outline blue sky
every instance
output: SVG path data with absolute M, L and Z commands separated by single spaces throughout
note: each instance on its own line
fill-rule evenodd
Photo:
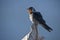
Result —
M 25 34 L 26 35 L 30 30 L 31 23 L 29 19 L 28 13 L 27 12 L 27 8 L 31 6 L 33 6 L 37 11 L 41 12 L 41 13 L 43 17 L 46 21 L 47 24 L 52 28 L 53 28 L 53 31 L 50 33 L 43 28 L 39 25 L 38 27 L 39 33 L 40 35 L 45 37 L 45 40 L 60 40 L 60 34 L 59 36 L 60 32 L 60 0 L 0 0 L 0 40 L 21 40 L 22 38 L 22 36 L 23 38 Z

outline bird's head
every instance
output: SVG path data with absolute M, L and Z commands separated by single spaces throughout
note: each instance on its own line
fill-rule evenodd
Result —
M 32 14 L 32 12 L 36 11 L 35 8 L 31 7 L 29 7 L 27 11 L 28 11 L 29 14 Z

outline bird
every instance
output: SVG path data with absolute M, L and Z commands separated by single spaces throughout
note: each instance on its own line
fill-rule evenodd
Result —
M 34 24 L 39 25 L 37 24 L 41 24 L 43 28 L 50 32 L 54 30 L 53 29 L 47 25 L 45 20 L 43 18 L 40 12 L 36 11 L 34 7 L 30 7 L 26 10 L 28 10 L 30 21 Z

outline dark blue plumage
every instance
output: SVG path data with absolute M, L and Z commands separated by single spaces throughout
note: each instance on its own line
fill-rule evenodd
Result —
M 42 16 L 40 12 L 32 12 L 33 14 L 33 18 L 40 24 L 47 30 L 49 31 L 49 32 L 53 30 L 53 29 L 48 26 Z

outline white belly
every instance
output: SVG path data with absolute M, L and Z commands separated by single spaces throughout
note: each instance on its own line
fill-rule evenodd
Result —
M 29 15 L 30 21 L 33 23 L 37 23 L 35 24 L 39 23 L 33 18 L 33 14 L 31 14 Z
M 30 14 L 29 17 L 31 22 L 33 23 L 33 16 L 32 15 L 34 14 Z

